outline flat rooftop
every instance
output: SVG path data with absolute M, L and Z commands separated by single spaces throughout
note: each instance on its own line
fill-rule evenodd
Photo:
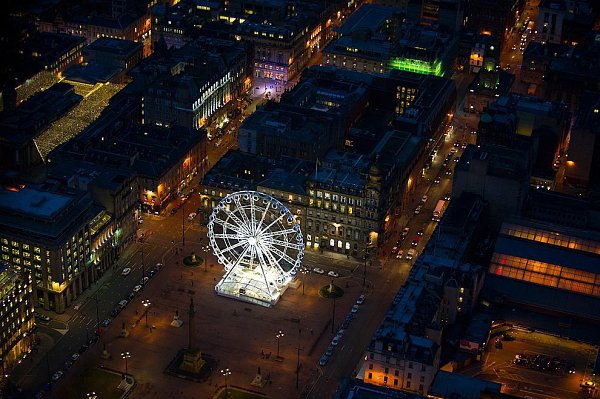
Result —
M 50 219 L 67 207 L 71 200 L 69 196 L 59 194 L 45 191 L 39 191 L 33 188 L 26 187 L 18 191 L 14 191 L 3 188 L 0 188 L 0 209 L 6 212 L 14 213 L 18 213 L 39 218 Z

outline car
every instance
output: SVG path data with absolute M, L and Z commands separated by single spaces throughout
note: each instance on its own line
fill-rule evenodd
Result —
M 502 333 L 501 339 L 504 341 L 514 341 L 516 339 L 515 336 L 508 333 L 504 333 L 503 335 Z
M 434 184 L 439 184 L 441 181 L 442 180 L 438 177 L 437 176 L 434 180 Z
M 155 268 L 157 271 L 160 270 L 163 265 L 162 263 L 157 263 Z
M 325 354 L 328 356 L 332 356 L 334 348 L 332 347 L 334 346 L 329 346 L 326 351 Z
M 63 371 L 59 370 L 55 372 L 52 377 L 52 381 L 56 382 L 57 381 L 64 375 Z
M 397 254 L 399 250 L 399 247 L 398 246 L 394 246 L 391 250 L 391 254 Z
M 408 250 L 406 256 L 404 257 L 408 260 L 412 260 L 416 253 L 415 249 L 412 248 Z
M 142 224 L 143 223 L 143 219 L 141 218 L 142 217 L 138 218 L 137 222 L 139 223 L 137 224 Z
M 592 381 L 588 380 L 589 381 L 582 382 L 580 385 L 580 387 L 588 389 L 592 389 L 595 388 L 596 384 Z
M 525 359 L 514 359 L 513 362 L 513 364 L 522 366 L 526 366 L 528 363 L 529 362 Z
M 423 236 L 424 234 L 424 230 L 422 227 L 417 233 L 418 236 Z
M 147 283 L 149 279 L 149 277 L 145 276 L 140 280 L 140 285 L 143 285 Z
M 456 157 L 458 158 L 454 158 L 453 160 L 456 164 L 457 163 L 460 161 L 460 158 Z
M 326 274 L 328 274 L 328 276 L 336 278 L 340 276 L 339 275 L 337 272 L 333 271 L 330 271 Z
M 106 319 L 102 321 L 100 325 L 105 328 L 109 326 L 108 325 L 112 322 L 111 321 L 110 319 Z
M 365 299 L 365 296 L 366 295 L 362 294 L 357 298 L 356 303 L 356 304 L 360 305 L 364 303 Z
M 131 268 L 127 267 L 122 270 L 122 275 L 125 276 L 129 275 L 131 272 Z
M 188 221 L 192 221 L 196 216 L 197 214 L 194 212 L 193 212 L 189 214 L 188 217 Z
M 460 143 L 459 141 L 455 141 L 453 145 L 457 148 L 460 147 Z
M 142 286 L 141 285 L 137 285 L 133 287 L 133 292 L 135 293 L 139 292 L 142 288 Z
M 325 355 L 321 357 L 319 361 L 319 365 L 321 366 L 325 366 L 327 364 L 329 357 L 326 355 Z
M 396 255 L 396 259 L 402 259 L 404 253 L 403 250 L 399 250 L 397 254 Z
M 177 212 L 178 208 L 176 207 L 174 208 L 170 211 L 171 216 L 172 215 L 175 215 Z
M 409 227 L 405 227 L 402 232 L 402 236 L 404 237 L 407 236 L 407 235 L 410 230 L 410 228 Z
M 74 362 L 78 360 L 80 356 L 78 353 L 75 353 L 71 355 L 71 360 Z
M 574 366 L 572 365 L 567 367 L 567 372 L 570 374 L 575 374 L 576 372 L 576 370 Z
M 415 209 L 414 214 L 416 215 L 420 214 L 421 208 L 422 210 L 421 206 L 419 206 Z
M 516 354 L 515 356 L 515 360 L 528 359 L 526 355 L 522 354 Z
M 339 344 L 340 338 L 339 336 L 336 336 L 332 339 L 331 344 L 333 346 L 337 346 Z
M 156 274 L 156 270 L 153 269 L 148 272 L 148 277 L 151 278 Z
M 34 317 L 38 319 L 47 322 L 48 322 L 52 319 L 49 316 L 45 315 L 35 312 L 34 313 Z
M 445 171 L 445 175 L 449 175 L 448 176 L 452 174 L 452 170 L 451 168 L 447 168 Z
M 115 317 L 120 313 L 121 309 L 117 307 L 118 308 L 115 308 L 111 311 L 110 316 L 114 318 Z
M 465 143 L 464 141 L 461 145 L 462 150 L 463 149 L 466 149 L 467 145 L 466 141 Z
M 352 314 L 353 313 L 355 313 L 359 310 L 359 306 L 357 305 L 353 305 L 351 309 Z
M 346 329 L 349 327 L 350 323 L 350 321 L 349 320 L 345 320 L 342 324 L 342 326 L 345 330 Z
M 343 336 L 345 333 L 345 329 L 341 328 L 338 331 L 337 336 L 342 337 L 343 337 Z
M 87 344 L 83 344 L 78 350 L 79 355 L 80 354 L 82 354 L 90 347 Z
M 415 236 L 412 241 L 411 245 L 414 247 L 417 247 L 419 244 L 420 238 L 419 236 Z
M 323 274 L 326 272 L 322 269 L 317 267 L 315 268 L 313 268 L 313 272 L 319 274 Z
M 64 365 L 64 369 L 67 370 L 68 370 L 73 366 L 74 362 L 70 360 L 66 360 L 68 361 L 65 361 Z
M 118 301 L 118 306 L 122 308 L 125 308 L 128 303 L 128 301 L 124 299 L 119 302 Z
M 423 195 L 421 201 L 422 202 L 424 203 L 427 202 L 428 197 L 427 195 Z
M 448 193 L 444 194 L 444 195 L 443 199 L 447 201 L 451 200 L 451 193 Z
M 496 338 L 495 341 L 495 348 L 498 349 L 503 349 L 503 345 L 502 342 L 500 338 Z

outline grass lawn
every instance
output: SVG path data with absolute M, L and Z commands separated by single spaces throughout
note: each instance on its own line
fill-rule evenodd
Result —
M 117 399 L 121 397 L 123 393 L 123 391 L 116 389 L 122 379 L 120 375 L 96 368 L 92 368 L 83 371 L 76 379 L 69 379 L 74 382 L 63 387 L 65 392 L 63 397 L 68 398 L 86 398 L 86 393 L 95 392 L 98 398 L 107 399 Z
M 222 390 L 218 395 L 213 398 L 215 399 L 266 399 L 266 396 L 260 395 L 245 391 L 233 388 L 229 388 L 227 395 L 226 390 Z

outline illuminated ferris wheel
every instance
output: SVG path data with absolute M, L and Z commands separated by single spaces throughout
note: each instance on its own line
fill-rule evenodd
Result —
M 218 203 L 209 218 L 208 235 L 210 245 L 219 262 L 224 266 L 225 270 L 223 277 L 214 289 L 218 294 L 268 306 L 275 304 L 300 268 L 304 253 L 304 242 L 299 223 L 291 212 L 278 200 L 264 193 L 253 191 L 242 191 L 229 194 Z

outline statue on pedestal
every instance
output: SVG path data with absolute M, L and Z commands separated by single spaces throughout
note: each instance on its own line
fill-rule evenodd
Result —
M 190 297 L 190 304 L 188 312 L 189 319 L 188 334 L 188 348 L 184 351 L 183 360 L 179 368 L 181 370 L 193 373 L 198 373 L 203 367 L 205 362 L 202 358 L 201 351 L 196 347 L 195 332 L 195 313 L 193 301 L 193 297 Z

